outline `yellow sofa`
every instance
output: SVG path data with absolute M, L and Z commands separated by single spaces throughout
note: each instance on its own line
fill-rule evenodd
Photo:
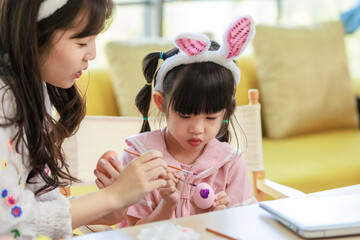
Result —
M 247 104 L 247 93 L 249 88 L 258 88 L 260 92 L 260 101 L 262 105 L 264 133 L 263 138 L 263 151 L 266 177 L 274 181 L 300 190 L 307 193 L 351 185 L 360 183 L 360 131 L 358 127 L 358 114 L 352 101 L 352 90 L 360 97 L 360 80 L 342 81 L 342 77 L 349 79 L 343 44 L 344 36 L 342 25 L 338 22 L 307 28 L 284 28 L 261 26 L 257 26 L 257 32 L 253 42 L 255 51 L 241 56 L 236 62 L 241 70 L 241 80 L 236 92 L 236 100 L 238 105 Z M 136 43 L 112 42 L 108 43 L 105 49 L 109 62 L 107 67 L 95 69 L 91 69 L 78 80 L 78 85 L 87 95 L 87 115 L 107 115 L 114 116 L 135 114 L 134 99 L 136 92 L 144 85 L 145 81 L 141 74 L 141 60 L 148 52 L 166 50 L 173 44 L 156 40 L 151 45 L 151 41 L 146 41 L 145 45 Z M 306 124 L 295 132 L 289 132 L 280 136 L 275 132 L 267 131 L 274 127 L 267 121 L 278 111 L 289 111 L 289 118 L 285 115 L 277 126 L 281 127 L 295 120 L 296 125 Z M 337 108 L 332 119 L 322 114 L 315 129 L 306 125 L 308 119 L 314 116 L 308 115 L 297 116 L 303 108 L 315 108 L 313 115 L 324 110 L 318 107 L 325 106 L 329 103 Z M 306 94 L 320 94 L 327 101 L 320 105 L 312 104 L 313 95 Z M 272 105 L 284 91 L 285 100 L 279 109 Z M 346 107 L 352 111 L 351 124 L 345 121 L 348 117 L 345 113 L 336 114 Z M 312 75 L 305 75 L 311 70 L 316 77 L 313 83 L 309 81 Z M 297 94 L 304 97 L 294 103 L 292 97 Z M 351 106 L 342 106 L 345 98 L 350 99 Z M 324 83 L 322 76 L 330 73 L 326 79 L 330 79 L 331 83 Z M 295 89 L 289 90 L 294 84 L 298 84 Z M 341 92 L 342 83 L 346 89 Z M 335 125 L 339 120 L 343 124 Z M 303 120 L 296 124 L 298 118 Z M 293 74 L 300 69 L 300 73 Z
M 307 193 L 351 185 L 360 183 L 360 133 L 359 129 L 335 129 L 335 130 L 313 133 L 289 138 L 279 139 L 263 138 L 263 150 L 266 175 L 269 179 L 300 190 Z M 108 115 L 118 116 L 119 112 L 108 69 L 103 68 L 101 69 L 90 69 L 91 78 L 86 74 L 83 75 L 78 84 L 81 88 L 86 89 L 87 107 L 87 115 Z M 247 89 L 252 88 L 257 88 L 254 60 L 252 56 L 241 57 L 237 62 L 242 72 L 242 78 L 236 96 L 238 104 L 247 104 Z M 90 79 L 89 84 L 84 83 Z

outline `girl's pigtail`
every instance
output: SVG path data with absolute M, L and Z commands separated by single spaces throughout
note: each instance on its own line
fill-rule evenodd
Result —
M 229 143 L 231 139 L 230 131 L 229 130 L 230 120 L 226 120 L 228 119 L 224 120 L 223 121 L 218 134 L 216 138 L 221 142 L 225 142 Z
M 231 119 L 234 113 L 236 105 L 235 99 L 234 99 L 229 107 L 228 107 L 226 112 L 222 121 L 222 124 L 220 128 L 219 132 L 216 137 L 220 142 L 225 142 L 230 143 L 231 139 L 231 136 L 229 126 L 231 125 L 234 129 L 234 124 L 232 120 Z M 235 136 L 236 138 L 237 140 L 237 136 Z
M 143 60 L 142 65 L 142 69 L 146 82 L 145 84 L 139 92 L 136 97 L 135 102 L 136 106 L 139 110 L 142 115 L 144 121 L 143 122 L 142 127 L 140 133 L 144 132 L 151 131 L 148 119 L 149 112 L 152 95 L 152 87 L 151 87 L 158 64 L 158 61 L 162 53 L 156 52 L 155 53 L 151 53 L 146 56 Z

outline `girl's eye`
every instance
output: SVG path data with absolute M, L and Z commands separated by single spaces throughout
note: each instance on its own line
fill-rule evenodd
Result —
M 207 117 L 206 119 L 210 120 L 214 120 L 218 117 Z
M 79 43 L 77 44 L 81 47 L 86 47 L 88 45 L 85 43 Z
M 188 115 L 183 115 L 179 114 L 180 118 L 187 119 L 191 117 Z

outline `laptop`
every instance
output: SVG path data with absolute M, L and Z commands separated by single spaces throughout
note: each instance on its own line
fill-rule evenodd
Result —
M 304 238 L 312 238 L 333 237 L 349 235 L 360 235 L 360 193 L 355 194 L 320 197 L 292 198 L 268 201 L 260 202 L 259 206 L 268 212 L 286 226 Z

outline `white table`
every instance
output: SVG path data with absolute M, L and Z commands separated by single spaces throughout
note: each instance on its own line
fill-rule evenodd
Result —
M 204 230 L 207 227 L 214 230 L 242 240 L 251 239 L 281 240 L 284 239 L 303 239 L 284 226 L 269 214 L 260 208 L 257 204 L 247 206 L 231 208 L 225 210 L 207 213 L 176 219 L 166 220 L 166 221 L 179 224 L 184 227 L 188 227 L 192 228 L 201 235 L 201 239 L 207 240 L 216 239 L 225 239 Z M 75 240 L 113 239 L 126 240 L 135 240 L 142 228 L 147 227 L 153 224 L 158 224 L 158 222 L 148 224 L 125 228 L 112 231 L 103 232 L 88 234 L 73 238 Z M 306 197 L 320 196 L 343 195 L 347 194 L 360 193 L 360 184 L 353 186 L 330 190 L 306 195 Z M 360 236 L 350 236 L 348 237 L 343 237 L 340 239 L 360 239 Z M 338 238 L 328 238 L 333 240 Z

